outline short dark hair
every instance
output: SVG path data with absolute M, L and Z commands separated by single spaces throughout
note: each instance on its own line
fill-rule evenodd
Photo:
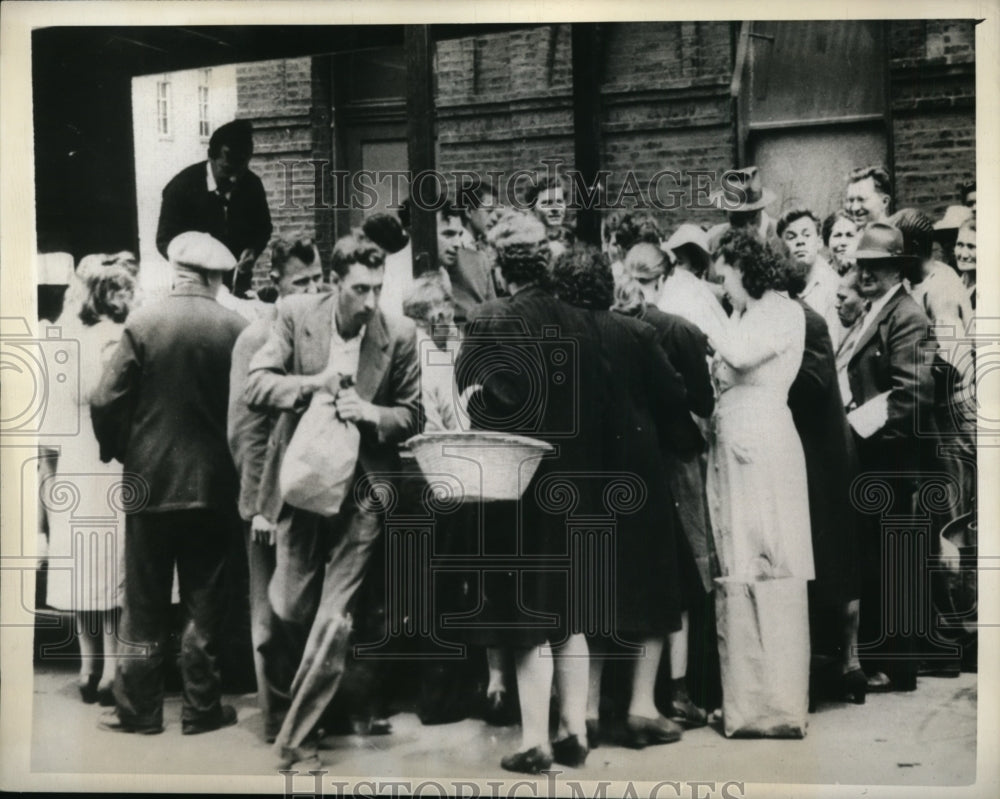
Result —
M 780 217 L 776 225 L 776 232 L 779 237 L 783 236 L 784 231 L 791 224 L 802 218 L 808 217 L 813 220 L 817 233 L 820 233 L 820 221 L 813 211 L 800 207 L 796 207 L 788 210 Z
M 374 243 L 352 233 L 337 240 L 334 246 L 331 260 L 332 270 L 338 277 L 342 278 L 348 274 L 352 265 L 358 263 L 372 269 L 383 267 L 385 258 L 384 251 Z
M 870 165 L 872 166 L 861 167 L 853 169 L 848 175 L 848 185 L 870 178 L 872 179 L 875 187 L 878 192 L 891 198 L 892 196 L 892 187 L 890 175 L 886 169 L 880 165 Z
M 225 124 L 216 129 L 211 136 L 209 143 L 208 154 L 210 158 L 217 158 L 220 154 L 223 146 L 227 146 L 235 158 L 248 161 L 253 153 L 253 128 L 250 120 L 240 119 Z
M 661 228 L 653 216 L 649 214 L 641 213 L 637 214 L 625 214 L 621 219 L 613 232 L 615 242 L 623 252 L 627 252 L 637 243 L 646 242 L 659 246 L 663 237 Z
M 857 229 L 857 224 L 852 216 L 841 207 L 828 215 L 823 221 L 821 231 L 822 238 L 824 246 L 829 246 L 829 243 L 833 228 L 838 220 L 845 220 L 849 222 Z
M 310 265 L 320 257 L 315 243 L 310 237 L 300 236 L 296 238 L 277 238 L 271 242 L 271 267 L 280 275 L 284 275 L 287 263 L 292 257 L 296 258 L 306 265 Z
M 525 202 L 532 208 L 536 205 L 538 198 L 544 191 L 557 189 L 561 189 L 565 196 L 567 189 L 564 181 L 557 177 L 553 178 L 547 176 L 529 186 L 525 194 Z
M 381 212 L 373 214 L 365 219 L 362 225 L 362 230 L 365 236 L 388 253 L 393 254 L 405 248 L 409 240 L 401 222 L 396 216 L 390 213 Z
M 556 296 L 571 305 L 590 310 L 609 310 L 614 301 L 614 279 L 606 257 L 595 247 L 588 245 L 581 245 L 568 250 L 559 257 L 553 269 L 553 289 Z
M 784 287 L 786 280 L 784 260 L 775 254 L 770 247 L 762 243 L 753 235 L 740 229 L 729 229 L 723 234 L 715 253 L 715 258 L 721 258 L 726 263 L 740 271 L 743 286 L 751 297 L 758 299 L 769 289 Z
M 967 206 L 969 194 L 976 192 L 976 182 L 973 178 L 973 180 L 966 181 L 960 184 L 959 188 L 962 204 Z

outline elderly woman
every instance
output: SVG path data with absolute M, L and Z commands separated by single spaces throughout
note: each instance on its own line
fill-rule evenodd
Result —
M 615 533 L 614 633 L 622 639 L 642 645 L 642 654 L 634 664 L 630 704 L 625 728 L 627 745 L 636 748 L 677 741 L 682 733 L 677 723 L 660 715 L 654 701 L 655 680 L 668 635 L 681 630 L 681 586 L 673 495 L 667 465 L 694 455 L 703 441 L 688 412 L 685 384 L 661 347 L 662 333 L 651 325 L 610 313 L 614 290 L 611 271 L 598 252 L 581 248 L 559 260 L 554 271 L 554 290 L 561 299 L 589 311 L 596 322 L 608 362 L 616 365 L 611 400 L 616 413 L 605 421 L 605 470 L 631 473 L 641 479 L 648 493 L 645 503 L 634 512 L 618 520 Z M 591 657 L 590 727 L 596 727 L 602 659 Z M 596 637 L 592 645 L 603 648 L 607 641 Z
M 958 233 L 955 248 L 955 256 L 957 268 L 960 272 L 963 283 L 968 291 L 971 307 L 975 311 L 976 303 L 976 221 L 974 217 L 963 224 Z
M 508 296 L 479 306 L 471 315 L 455 369 L 460 392 L 476 386 L 467 409 L 474 428 L 531 436 L 558 446 L 553 457 L 545 457 L 518 503 L 488 503 L 483 506 L 485 545 L 492 552 L 522 552 L 525 570 L 517 564 L 484 574 L 482 609 L 476 636 L 480 645 L 513 649 L 522 722 L 521 748 L 500 762 L 507 770 L 538 773 L 556 762 L 576 767 L 586 759 L 587 646 L 579 613 L 570 613 L 565 557 L 568 513 L 587 515 L 598 509 L 600 496 L 587 487 L 585 475 L 601 471 L 601 430 L 609 414 L 607 388 L 612 381 L 594 321 L 587 313 L 557 300 L 548 289 L 549 246 L 544 225 L 527 214 L 509 213 L 490 233 Z M 558 688 L 560 715 L 555 744 L 549 739 L 549 702 L 554 675 Z M 567 421 L 566 409 L 578 408 L 576 418 Z M 551 328 L 560 332 L 556 340 L 544 334 Z
M 821 230 L 823 243 L 830 255 L 832 265 L 842 276 L 853 263 L 852 254 L 856 245 L 858 233 L 858 227 L 852 216 L 842 209 L 838 209 L 824 219 Z
M 51 383 L 53 409 L 82 421 L 78 433 L 61 441 L 56 475 L 43 481 L 40 488 L 48 517 L 50 536 L 50 556 L 71 559 L 72 568 L 50 570 L 46 602 L 53 607 L 74 612 L 81 659 L 78 685 L 83 702 L 114 705 L 111 691 L 117 660 L 117 619 L 122 597 L 125 517 L 121 509 L 114 510 L 115 522 L 100 531 L 86 531 L 82 542 L 75 542 L 72 515 L 107 516 L 110 509 L 105 501 L 109 485 L 122 482 L 122 464 L 101 462 L 98 442 L 89 423 L 89 402 L 112 350 L 122 336 L 123 324 L 129 313 L 135 288 L 133 275 L 122 265 L 103 265 L 101 256 L 82 262 L 77 274 L 74 295 L 83 301 L 70 310 L 73 318 L 60 320 L 72 324 L 72 336 L 79 342 L 78 361 L 71 370 L 79 379 Z M 77 508 L 65 509 L 56 500 L 61 486 L 70 485 L 69 480 L 83 488 Z M 100 487 L 86 481 L 101 479 Z

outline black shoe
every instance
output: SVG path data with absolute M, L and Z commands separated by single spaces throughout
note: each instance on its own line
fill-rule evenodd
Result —
M 707 715 L 705 711 L 694 704 L 688 696 L 684 695 L 675 697 L 671 704 L 669 711 L 669 720 L 688 728 L 695 728 L 707 726 Z
M 522 773 L 537 774 L 550 768 L 553 762 L 552 757 L 538 745 L 526 751 L 515 753 L 502 758 L 501 765 L 505 770 Z
M 844 673 L 841 678 L 841 698 L 845 701 L 850 701 L 856 704 L 865 704 L 868 687 L 868 679 L 863 671 L 859 668 L 855 668 Z
M 598 719 L 586 719 L 587 742 L 588 748 L 592 750 L 598 748 L 600 743 L 600 725 Z
M 100 680 L 100 675 L 96 674 L 90 674 L 87 679 L 86 683 L 82 684 L 78 683 L 78 687 L 82 701 L 86 704 L 93 704 L 98 701 L 98 687 Z
M 98 688 L 96 694 L 98 704 L 103 707 L 114 707 L 116 704 L 112 687 Z
M 580 743 L 578 735 L 571 735 L 552 744 L 553 758 L 556 762 L 566 766 L 577 768 L 583 766 L 585 762 L 589 751 L 587 747 Z
M 152 735 L 162 733 L 164 729 L 163 725 L 157 726 L 137 726 L 122 722 L 118 716 L 116 711 L 105 711 L 99 718 L 97 726 L 101 729 L 106 731 L 147 735 Z
M 237 714 L 235 709 L 231 706 L 227 705 L 222 705 L 219 717 L 211 721 L 202 720 L 196 721 L 192 721 L 186 720 L 182 722 L 182 734 L 187 735 L 199 734 L 213 731 L 237 724 Z
M 626 723 L 626 745 L 632 748 L 640 749 L 650 745 L 673 743 L 681 739 L 682 733 L 681 728 L 674 722 L 661 716 L 650 718 L 629 714 Z

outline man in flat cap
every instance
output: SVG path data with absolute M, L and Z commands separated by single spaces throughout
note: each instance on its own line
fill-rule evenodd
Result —
M 270 240 L 272 224 L 264 187 L 259 177 L 247 168 L 253 152 L 252 124 L 247 120 L 235 120 L 216 129 L 210 138 L 207 159 L 187 167 L 171 179 L 164 189 L 156 239 L 157 250 L 169 260 L 167 249 L 173 238 L 186 231 L 207 232 L 224 244 L 236 259 L 233 267 L 226 271 L 223 280 L 234 296 L 243 298 L 251 285 L 253 265 Z
M 246 321 L 215 301 L 225 273 L 236 265 L 234 256 L 224 245 L 204 232 L 183 232 L 166 249 L 176 275 L 171 295 L 132 314 L 91 403 L 92 419 L 103 462 L 118 459 L 134 481 L 133 492 L 125 492 L 125 603 L 121 632 L 126 652 L 119 662 L 114 688 L 116 707 L 100 720 L 102 730 L 148 734 L 163 732 L 163 661 L 166 649 L 173 573 L 176 562 L 182 604 L 187 617 L 182 638 L 180 664 L 183 683 L 182 734 L 197 734 L 233 724 L 237 720 L 234 708 L 221 705 L 219 650 L 224 572 L 228 551 L 241 540 L 237 508 L 238 476 L 227 446 L 226 427 L 231 351 Z

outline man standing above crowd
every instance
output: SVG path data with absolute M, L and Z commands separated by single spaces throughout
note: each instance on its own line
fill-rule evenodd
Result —
M 186 231 L 202 231 L 210 234 L 226 246 L 237 261 L 235 269 L 224 276 L 224 283 L 236 297 L 244 297 L 251 284 L 253 266 L 270 239 L 272 227 L 265 191 L 261 179 L 247 168 L 253 152 L 252 125 L 248 120 L 237 120 L 219 127 L 210 137 L 207 160 L 188 166 L 171 179 L 164 189 L 156 239 L 157 248 L 163 256 L 167 257 L 167 247 L 174 237 Z
M 221 704 L 219 657 L 225 566 L 230 549 L 239 539 L 239 522 L 236 505 L 238 479 L 226 442 L 226 408 L 231 351 L 247 322 L 215 301 L 224 275 L 236 262 L 226 247 L 204 232 L 183 232 L 166 249 L 175 273 L 173 293 L 162 301 L 145 306 L 128 318 L 122 339 L 90 404 L 102 460 L 118 459 L 146 491 L 145 502 L 126 510 L 125 605 L 121 637 L 140 654 L 120 658 L 114 689 L 116 709 L 105 714 L 99 726 L 110 731 L 149 734 L 163 732 L 164 663 L 170 619 L 172 579 L 176 562 L 181 601 L 188 617 L 182 638 L 180 664 L 183 686 L 182 734 L 197 734 L 236 723 L 236 710 Z
M 855 169 L 849 174 L 844 208 L 855 221 L 859 229 L 870 223 L 887 221 L 890 211 L 891 197 L 892 193 L 890 176 L 883 166 L 868 166 Z
M 352 234 L 337 241 L 332 258 L 334 292 L 326 294 L 283 298 L 267 341 L 251 360 L 245 397 L 250 407 L 283 412 L 272 453 L 283 452 L 294 431 L 298 415 L 320 390 L 332 394 L 339 419 L 356 424 L 361 437 L 354 481 L 337 514 L 329 518 L 285 504 L 278 518 L 275 574 L 268 594 L 275 616 L 262 647 L 266 687 L 271 693 L 265 734 L 276 736 L 275 745 L 282 763 L 317 762 L 310 734 L 337 690 L 343 671 L 351 624 L 348 608 L 365 574 L 383 523 L 376 509 L 363 502 L 366 480 L 370 475 L 400 472 L 398 444 L 417 432 L 420 404 L 420 378 L 413 323 L 409 319 L 386 317 L 377 309 L 384 275 L 382 249 Z M 344 388 L 343 377 L 353 378 L 354 385 Z

